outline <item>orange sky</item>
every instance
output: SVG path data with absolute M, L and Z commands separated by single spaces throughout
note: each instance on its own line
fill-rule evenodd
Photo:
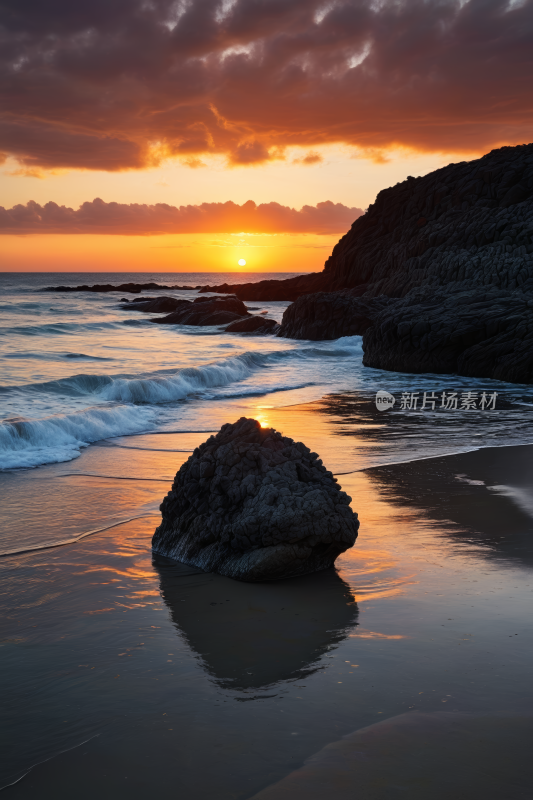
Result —
M 229 200 L 242 204 L 252 198 L 258 203 L 280 203 L 297 210 L 310 203 L 314 206 L 330 198 L 348 208 L 366 209 L 380 189 L 405 179 L 409 174 L 421 175 L 450 162 L 447 154 L 420 154 L 413 151 L 394 150 L 379 162 L 353 154 L 347 147 L 321 147 L 322 160 L 309 165 L 293 162 L 299 156 L 296 150 L 291 161 L 228 168 L 220 159 L 211 159 L 204 168 L 192 169 L 177 159 L 169 159 L 156 169 L 111 172 L 80 170 L 41 170 L 39 177 L 17 174 L 17 167 L 12 160 L 5 164 L 0 187 L 0 202 L 6 209 L 32 200 L 42 206 L 50 201 L 76 210 L 87 198 L 101 197 L 106 203 L 179 204 L 223 203 Z M 334 245 L 356 217 L 345 212 L 340 215 L 336 230 L 333 213 L 330 230 L 322 234 L 311 230 L 304 233 L 284 232 L 274 235 L 239 235 L 241 231 L 166 235 L 34 234 L 27 232 L 0 236 L 0 271 L 171 271 L 184 272 L 243 271 L 237 262 L 243 257 L 247 263 L 244 271 L 311 272 L 321 270 Z
M 42 0 L 38 3 L 4 0 L 0 14 L 3 43 L 0 53 L 0 207 L 13 210 L 0 218 L 0 269 L 118 270 L 125 269 L 228 270 L 246 248 L 247 270 L 320 270 L 331 245 L 349 226 L 346 209 L 365 209 L 380 190 L 412 175 L 423 175 L 447 163 L 477 157 L 495 147 L 532 141 L 531 81 L 533 44 L 533 0 L 302 0 L 187 0 L 120 0 L 67 3 L 62 0 Z M 276 203 L 288 210 L 276 218 L 280 237 L 261 244 L 221 242 L 229 232 L 212 213 L 200 232 L 193 211 L 176 213 L 178 235 L 144 230 L 142 240 L 116 227 L 111 207 L 107 236 L 60 227 L 44 236 L 42 220 L 24 228 L 16 205 L 57 203 L 75 222 L 77 209 L 97 197 L 106 203 L 183 206 L 233 202 Z M 301 210 L 330 200 L 336 207 L 324 224 L 324 214 Z M 254 232 L 272 233 L 272 215 L 265 214 Z M 160 216 L 161 210 L 147 209 L 145 215 Z

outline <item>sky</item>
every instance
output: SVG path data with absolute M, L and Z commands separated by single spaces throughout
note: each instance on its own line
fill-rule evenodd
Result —
M 84 4 L 63 0 L 2 0 L 0 16 L 0 271 L 244 271 L 275 271 L 319 271 L 336 241 L 374 200 L 380 190 L 412 176 L 423 175 L 449 163 L 472 159 L 499 146 L 532 142 L 533 0 L 122 0 L 94 0 Z

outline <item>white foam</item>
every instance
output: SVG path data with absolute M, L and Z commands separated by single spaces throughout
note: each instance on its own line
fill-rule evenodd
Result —
M 507 497 L 517 506 L 530 517 L 533 518 L 533 496 L 530 490 L 506 485 L 493 485 L 488 487 L 491 492 Z
M 37 466 L 42 464 L 68 461 L 78 457 L 81 449 L 98 440 L 130 433 L 136 433 L 152 428 L 156 415 L 156 410 L 146 407 L 124 406 L 114 406 L 102 408 L 89 408 L 83 411 L 65 415 L 56 415 L 38 420 L 27 420 L 21 419 L 3 422 L 0 426 L 0 470 Z

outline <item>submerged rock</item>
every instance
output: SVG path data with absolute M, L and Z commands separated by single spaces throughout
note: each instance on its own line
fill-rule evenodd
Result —
M 154 534 L 152 545 L 154 552 L 200 568 L 244 581 L 270 581 L 306 574 L 331 567 L 338 555 L 355 544 L 359 525 L 357 515 L 350 507 L 350 499 L 318 457 L 306 447 L 270 428 L 264 428 L 254 419 L 241 418 L 237 423 L 224 425 L 216 436 L 212 436 L 198 448 L 177 473 L 171 490 L 161 505 L 163 521 Z

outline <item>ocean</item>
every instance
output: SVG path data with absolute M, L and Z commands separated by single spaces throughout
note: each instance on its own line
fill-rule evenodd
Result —
M 8 786 L 14 798 L 91 796 L 141 798 L 154 791 L 175 791 L 186 800 L 243 800 L 287 775 L 321 747 L 354 730 L 415 710 L 522 714 L 528 708 L 531 647 L 527 635 L 530 614 L 533 518 L 529 461 L 533 438 L 533 387 L 452 376 L 390 373 L 364 367 L 361 336 L 316 342 L 222 332 L 221 328 L 153 325 L 145 314 L 120 308 L 121 294 L 43 292 L 45 286 L 137 282 L 186 285 L 191 289 L 142 293 L 195 298 L 197 285 L 286 277 L 290 274 L 96 273 L 0 274 L 2 312 L 0 326 L 0 654 L 3 666 L 0 788 Z M 191 569 L 151 554 L 151 537 L 160 517 L 158 508 L 178 468 L 207 436 L 243 416 L 251 416 L 316 450 L 350 496 L 362 522 L 357 545 L 338 559 L 336 570 L 270 585 L 248 585 Z M 421 408 L 424 393 L 495 396 L 495 408 Z M 288 303 L 246 303 L 253 313 L 264 311 L 279 321 Z M 397 398 L 392 410 L 378 411 L 374 396 L 382 389 Z
M 120 295 L 110 294 L 42 292 L 46 286 L 103 283 L 150 282 L 195 286 L 212 282 L 242 282 L 293 275 L 268 274 L 138 273 L 130 274 L 44 273 L 0 274 L 1 308 L 0 341 L 0 469 L 26 468 L 75 459 L 89 444 L 135 433 L 212 431 L 222 417 L 231 422 L 242 410 L 253 411 L 265 405 L 280 407 L 315 401 L 327 394 L 351 392 L 362 401 L 370 401 L 380 388 L 398 396 L 405 392 L 480 391 L 498 392 L 508 407 L 494 411 L 436 410 L 429 426 L 420 427 L 420 421 L 428 419 L 428 411 L 404 414 L 397 403 L 389 416 L 398 423 L 391 427 L 393 450 L 382 441 L 357 453 L 350 465 L 354 470 L 389 462 L 466 450 L 482 445 L 533 442 L 533 425 L 526 411 L 533 406 L 533 387 L 438 375 L 407 375 L 362 367 L 361 337 L 347 337 L 331 342 L 295 341 L 276 337 L 223 333 L 223 327 L 154 326 L 145 314 L 119 308 Z M 247 305 L 280 321 L 288 302 Z M 190 299 L 199 295 L 193 290 L 148 292 L 149 296 L 168 295 Z

